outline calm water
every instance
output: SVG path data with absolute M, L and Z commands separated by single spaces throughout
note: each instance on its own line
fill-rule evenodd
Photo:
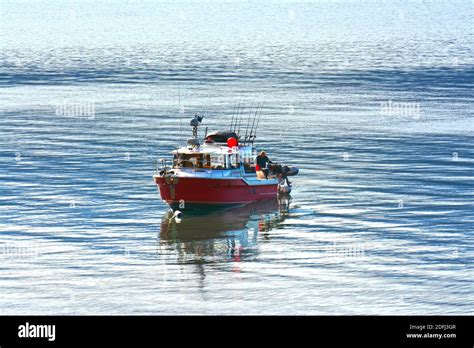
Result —
M 469 314 L 473 312 L 474 142 L 474 58 L 473 2 L 417 2 L 398 4 L 364 1 L 306 3 L 180 4 L 122 1 L 121 6 L 75 2 L 36 4 L 1 2 L 0 13 L 0 314 Z M 215 130 L 229 125 L 233 106 L 239 102 L 250 107 L 261 101 L 265 102 L 257 143 L 274 160 L 299 166 L 291 198 L 206 214 L 186 215 L 180 225 L 172 220 L 153 183 L 154 164 L 191 135 L 187 123 L 195 112 L 205 113 L 204 125 Z M 61 106 L 75 104 L 95 109 L 94 116 L 61 114 Z M 388 103 L 409 103 L 388 110 Z

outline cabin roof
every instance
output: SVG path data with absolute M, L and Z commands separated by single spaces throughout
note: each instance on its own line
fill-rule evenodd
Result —
M 225 131 L 217 131 L 211 132 L 206 135 L 206 138 L 212 139 L 213 141 L 222 143 L 226 143 L 229 138 L 234 138 L 238 140 L 239 138 L 238 134 L 233 131 L 227 130 L 223 130 Z

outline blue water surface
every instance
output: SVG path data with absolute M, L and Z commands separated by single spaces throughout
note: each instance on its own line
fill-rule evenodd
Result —
M 0 14 L 0 314 L 307 314 L 330 315 L 353 314 L 472 314 L 474 307 L 473 285 L 474 169 L 474 38 L 472 1 L 415 1 L 219 2 L 97 1 L 48 1 L 1 1 Z M 291 198 L 206 214 L 185 215 L 180 225 L 173 221 L 152 180 L 156 159 L 167 157 L 192 134 L 187 122 L 197 112 L 205 114 L 204 125 L 215 131 L 229 126 L 235 105 L 242 104 L 244 116 L 261 101 L 264 105 L 257 136 L 257 149 L 265 149 L 272 160 L 299 166 Z M 79 106 L 70 115 L 63 106 Z

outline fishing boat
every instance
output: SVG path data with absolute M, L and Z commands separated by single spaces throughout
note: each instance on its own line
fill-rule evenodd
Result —
M 275 199 L 278 195 L 287 194 L 291 191 L 291 184 L 287 177 L 298 174 L 298 169 L 290 166 L 285 166 L 275 163 L 269 163 L 267 168 L 259 168 L 256 162 L 257 153 L 254 145 L 261 112 L 261 108 L 253 112 L 253 120 L 248 116 L 245 134 L 241 131 L 242 117 L 238 115 L 232 116 L 231 124 L 228 130 L 208 133 L 206 128 L 205 136 L 200 140 L 198 134 L 198 129 L 203 120 L 204 116 L 195 115 L 190 124 L 193 136 L 187 140 L 187 145 L 172 151 L 173 159 L 169 161 L 163 158 L 161 165 L 157 165 L 157 173 L 153 176 L 160 193 L 162 199 L 174 210 L 192 209 L 206 207 L 226 207 L 247 204 L 254 202 L 271 199 Z

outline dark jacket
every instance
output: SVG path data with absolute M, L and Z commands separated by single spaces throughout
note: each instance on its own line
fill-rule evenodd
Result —
M 257 164 L 260 168 L 261 169 L 265 169 L 267 167 L 267 163 L 270 163 L 270 161 L 268 157 L 266 156 L 262 156 L 258 155 L 256 159 Z

